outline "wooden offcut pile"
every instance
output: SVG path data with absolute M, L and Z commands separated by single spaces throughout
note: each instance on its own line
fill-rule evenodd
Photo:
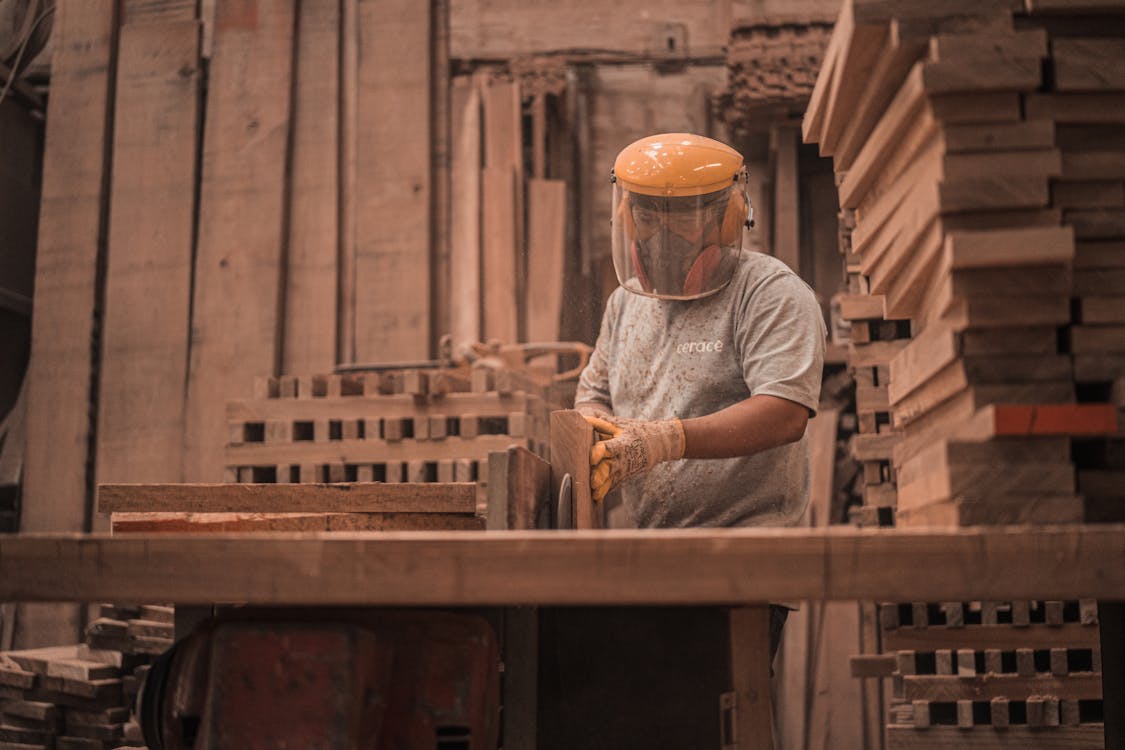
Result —
M 0 747 L 22 750 L 104 750 L 121 747 L 144 747 L 144 742 L 132 710 L 142 681 L 152 659 L 172 645 L 173 609 L 165 606 L 101 606 L 100 616 L 89 625 L 85 644 L 0 652 Z
M 851 363 L 856 373 L 860 434 L 853 441 L 853 455 L 864 464 L 866 505 L 893 510 L 896 525 L 952 525 L 1113 520 L 1107 496 L 1119 495 L 1125 454 L 1118 423 L 1125 366 L 1125 37 L 1125 4 L 1039 0 L 941 4 L 852 0 L 844 4 L 803 124 L 805 136 L 835 161 L 849 289 L 839 300 L 842 317 L 852 321 Z M 1007 735 L 1050 726 L 1048 741 L 1100 747 L 1100 669 L 1093 607 L 1050 602 L 912 604 L 903 618 L 892 604 L 882 607 L 884 649 L 893 650 L 904 625 L 935 633 L 922 649 L 899 658 L 889 736 L 892 747 L 954 746 L 959 740 L 930 725 L 947 724 L 978 731 L 1006 728 Z M 1087 630 L 1061 627 L 1071 609 Z M 986 644 L 966 623 L 990 627 Z

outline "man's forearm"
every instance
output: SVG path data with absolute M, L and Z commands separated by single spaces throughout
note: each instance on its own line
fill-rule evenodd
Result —
M 685 439 L 684 458 L 726 458 L 750 455 L 799 440 L 803 435 L 808 419 L 808 410 L 798 403 L 774 396 L 758 395 L 706 416 L 682 420 Z

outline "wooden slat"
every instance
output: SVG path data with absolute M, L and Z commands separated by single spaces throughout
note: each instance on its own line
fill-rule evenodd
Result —
M 762 730 L 770 726 L 772 717 L 770 679 L 772 670 L 769 647 L 770 637 L 770 611 L 768 606 L 731 608 L 729 616 L 731 680 L 735 697 L 735 713 L 734 740 L 738 748 L 748 750 L 773 750 L 772 732 Z
M 336 0 L 307 0 L 298 5 L 292 150 L 289 201 L 288 245 L 286 263 L 281 371 L 287 373 L 329 372 L 336 363 L 337 319 L 339 185 L 338 167 L 340 3 Z
M 1061 626 L 1048 626 L 1041 624 L 1023 627 L 971 624 L 956 628 L 942 627 L 915 628 L 905 627 L 887 630 L 883 632 L 883 643 L 885 650 L 891 652 L 907 650 L 929 652 L 937 649 L 974 648 L 978 650 L 993 649 L 1012 651 L 1019 648 L 1040 649 L 1059 647 L 1079 649 L 1096 647 L 1099 642 L 1099 633 L 1096 627 L 1074 623 L 1065 623 Z
M 1033 695 L 1048 695 L 1077 700 L 1098 700 L 1101 696 L 1101 676 L 1093 673 L 1074 673 L 1061 678 L 1049 675 L 1026 677 L 1015 674 L 992 674 L 969 677 L 934 675 L 909 675 L 903 677 L 905 697 L 909 700 L 924 699 L 936 702 L 950 702 L 958 700 L 984 701 L 997 697 L 1006 697 L 1012 700 L 1025 699 Z
M 26 530 L 82 530 L 88 521 L 86 468 L 90 434 L 90 339 L 93 329 L 96 272 L 103 220 L 106 163 L 105 159 L 115 20 L 113 0 L 92 0 L 60 4 L 54 18 L 51 90 L 46 128 L 27 400 L 27 448 L 24 475 L 21 527 Z M 19 614 L 20 628 L 36 644 L 74 641 L 78 634 L 77 610 L 64 613 L 24 607 Z
M 345 483 L 341 484 L 103 484 L 98 487 L 98 512 L 155 512 L 230 513 L 267 512 L 271 513 L 324 512 L 465 513 L 473 513 L 475 509 L 475 483 Z
M 213 513 L 166 512 L 120 512 L 112 514 L 111 523 L 114 534 L 187 534 L 301 532 L 409 531 L 413 532 L 440 531 L 480 531 L 484 525 L 483 520 L 470 513 L 343 512 L 339 513 Z
M 920 732 L 911 726 L 888 725 L 886 750 L 943 750 L 954 747 L 964 750 L 1025 750 L 1046 741 L 1051 742 L 1049 746 L 1067 750 L 1099 750 L 1105 747 L 1104 732 L 1101 723 L 1080 726 L 1046 729 L 1023 726 L 1006 726 L 999 732 L 983 726 L 973 731 L 966 731 L 956 726 L 931 726 Z
M 453 141 L 451 172 L 452 193 L 451 238 L 451 333 L 455 342 L 482 340 L 481 315 L 481 117 L 480 85 L 476 76 L 461 76 L 454 79 L 451 94 L 452 137 Z
M 98 481 L 180 481 L 182 474 L 185 381 L 187 371 L 198 115 L 199 63 L 199 23 L 192 20 L 122 26 L 120 31 L 109 238 L 96 471 Z
M 226 464 L 230 466 L 269 466 L 285 464 L 368 463 L 387 461 L 433 461 L 471 457 L 484 459 L 489 451 L 503 450 L 512 444 L 525 444 L 528 440 L 507 435 L 482 435 L 471 438 L 449 437 L 442 440 L 407 440 L 395 441 L 350 439 L 319 442 L 267 443 L 253 443 L 231 446 L 226 449 Z
M 1070 598 L 1125 598 L 1125 526 L 1099 525 L 945 532 L 832 528 L 828 529 L 615 530 L 434 534 L 232 535 L 217 537 L 112 537 L 66 534 L 0 537 L 0 595 L 6 600 L 146 601 L 341 604 L 536 604 L 684 604 L 762 602 L 785 598 L 949 601 Z
M 500 416 L 527 410 L 535 400 L 522 392 L 515 392 L 503 395 L 496 392 L 473 393 L 453 392 L 436 399 L 420 402 L 407 393 L 388 396 L 299 399 L 233 400 L 227 403 L 226 420 L 250 422 L 276 420 L 305 421 L 318 419 L 337 420 L 372 418 L 403 418 L 438 415 L 455 416 L 479 415 L 484 416 Z
M 1051 57 L 1054 65 L 1055 87 L 1058 91 L 1125 91 L 1125 40 L 1112 38 L 1063 38 L 1053 40 Z
M 527 336 L 529 341 L 558 341 L 563 291 L 563 276 L 566 246 L 566 200 L 567 186 L 564 180 L 531 179 L 528 183 L 528 221 Z
M 359 43 L 357 116 L 355 290 L 356 361 L 381 362 L 425 359 L 430 353 L 431 222 L 430 215 L 431 153 L 429 49 L 430 41 L 430 5 L 412 0 L 359 0 Z
M 294 0 L 261 0 L 256 7 L 224 2 L 217 5 L 213 56 L 210 68 L 199 215 L 189 378 L 187 391 L 184 475 L 186 481 L 217 481 L 221 479 L 225 399 L 250 395 L 253 377 L 274 373 L 277 365 L 287 143 L 289 138 L 291 73 L 294 24 Z
M 498 339 L 506 344 L 518 341 L 518 329 L 516 245 L 516 187 L 514 170 L 509 167 L 486 167 L 482 172 L 482 272 L 482 292 L 484 299 L 483 332 L 486 339 Z

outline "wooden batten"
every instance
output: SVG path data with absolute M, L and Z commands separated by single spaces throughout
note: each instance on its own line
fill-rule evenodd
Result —
M 567 188 L 566 181 L 536 178 L 528 181 L 528 208 L 527 339 L 533 342 L 559 340 L 565 255 L 566 251 Z
M 255 16 L 238 13 L 239 6 L 220 4 L 217 9 L 205 131 L 189 376 L 187 395 L 184 479 L 188 481 L 216 481 L 222 478 L 225 400 L 249 395 L 254 377 L 275 372 L 278 363 L 280 323 L 279 318 L 285 221 L 286 170 L 290 123 L 290 99 L 295 5 L 292 0 L 263 0 Z
M 284 373 L 328 372 L 337 362 L 337 313 L 339 218 L 339 136 L 340 64 L 339 53 L 341 16 L 339 0 L 311 0 L 298 5 L 291 162 L 288 195 L 288 228 L 280 367 Z
M 355 211 L 355 358 L 361 362 L 392 362 L 425 359 L 431 355 L 430 287 L 431 283 L 431 118 L 430 64 L 431 16 L 429 4 L 402 0 L 387 3 L 361 0 L 358 5 L 358 54 Z
M 450 268 L 451 278 L 451 333 L 455 342 L 482 341 L 481 298 L 481 238 L 481 169 L 482 163 L 481 140 L 481 82 L 477 76 L 461 76 L 453 79 L 451 97 L 451 135 L 453 144 L 451 170 Z
M 194 226 L 194 196 L 199 118 L 199 22 L 191 19 L 127 23 L 121 27 L 118 48 L 114 149 L 106 287 L 96 473 L 99 481 L 179 481 L 184 443 L 184 392 L 186 383 Z

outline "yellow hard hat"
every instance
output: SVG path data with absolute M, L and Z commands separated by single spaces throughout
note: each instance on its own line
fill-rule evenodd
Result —
M 610 179 L 613 183 L 612 254 L 619 281 L 625 289 L 643 295 L 672 300 L 694 300 L 720 291 L 732 278 L 741 250 L 743 226 L 752 226 L 752 212 L 746 192 L 746 172 L 741 154 L 715 139 L 687 133 L 667 133 L 645 137 L 625 147 L 616 158 Z
M 620 182 L 625 189 L 644 195 L 677 197 L 702 195 L 729 187 L 738 178 L 743 166 L 743 157 L 729 146 L 711 138 L 687 133 L 667 133 L 645 137 L 625 147 L 617 156 L 612 172 L 614 180 Z

